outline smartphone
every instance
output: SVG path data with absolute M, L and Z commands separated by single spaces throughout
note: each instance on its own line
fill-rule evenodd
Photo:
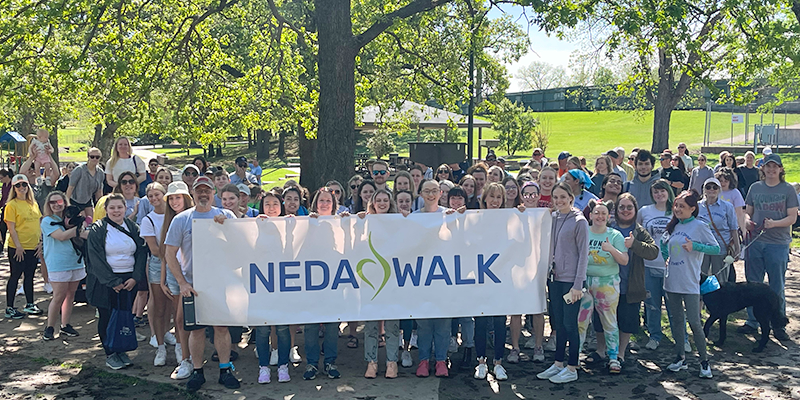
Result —
M 184 297 L 183 298 L 184 326 L 191 327 L 196 325 L 195 307 L 194 296 Z
M 571 304 L 573 303 L 572 299 L 571 292 L 567 292 L 563 297 L 564 300 L 566 304 Z

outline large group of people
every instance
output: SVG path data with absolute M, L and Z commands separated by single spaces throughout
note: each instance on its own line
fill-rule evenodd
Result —
M 626 159 L 624 148 L 613 149 L 596 158 L 593 171 L 587 168 L 587 160 L 562 151 L 552 163 L 538 147 L 515 176 L 505 169 L 505 160 L 492 153 L 475 165 L 443 164 L 435 169 L 423 165 L 393 166 L 379 159 L 368 162 L 368 176 L 355 175 L 344 185 L 334 180 L 313 191 L 291 180 L 265 191 L 260 184 L 260 167 L 241 156 L 236 158 L 233 173 L 211 166 L 201 157 L 182 168 L 179 181 L 156 160 L 145 161 L 133 154 L 129 139 L 119 137 L 103 169 L 100 149 L 89 148 L 87 161 L 67 171 L 65 191 L 49 187 L 29 160 L 17 174 L 1 170 L 4 237 L 10 266 L 5 317 L 12 320 L 43 313 L 34 301 L 34 276 L 39 266 L 53 293 L 42 338 L 50 341 L 58 335 L 78 336 L 70 320 L 75 295 L 84 280 L 87 302 L 97 308 L 99 337 L 106 354 L 106 366 L 116 370 L 133 364 L 127 354 L 110 347 L 107 329 L 113 309 L 130 309 L 141 328 L 146 309 L 150 343 L 157 348 L 153 365 L 167 365 L 167 345 L 173 345 L 176 365 L 170 376 L 176 380 L 187 379 L 187 390 L 196 391 L 204 384 L 205 344 L 210 336 L 219 366 L 219 383 L 230 389 L 240 387 L 232 364 L 238 356 L 232 345 L 242 339 L 242 327 L 185 325 L 183 303 L 193 295 L 192 219 L 279 218 L 331 216 L 363 218 L 368 214 L 454 213 L 472 209 L 548 209 L 552 214 L 550 274 L 547 283 L 550 338 L 544 337 L 545 314 L 405 320 L 366 321 L 364 332 L 365 379 L 398 377 L 398 367 L 414 367 L 411 348 L 419 348 L 415 376 L 449 377 L 448 357 L 463 348 L 461 365 L 474 369 L 474 379 L 509 379 L 503 363 L 545 362 L 545 347 L 554 352 L 553 362 L 535 376 L 556 383 L 576 381 L 583 342 L 594 332 L 598 347 L 582 361 L 604 366 L 611 375 L 621 373 L 632 335 L 644 328 L 650 336 L 645 348 L 656 351 L 662 341 L 662 303 L 667 310 L 676 359 L 664 368 L 675 372 L 688 368 L 686 354 L 691 351 L 686 328 L 687 320 L 700 358 L 699 377 L 712 378 L 701 321 L 700 275 L 715 275 L 720 282 L 737 281 L 726 255 L 745 259 L 746 280 L 761 282 L 767 274 L 770 287 L 779 295 L 785 316 L 784 284 L 793 224 L 798 214 L 798 194 L 786 181 L 781 157 L 766 149 L 758 167 L 755 154 L 747 152 L 741 161 L 728 152 L 719 155 L 720 164 L 712 169 L 705 153 L 693 160 L 683 142 L 675 155 L 668 149 L 656 155 L 637 148 Z M 261 326 L 250 329 L 258 360 L 257 383 L 271 383 L 271 366 L 277 365 L 277 382 L 291 381 L 289 364 L 302 361 L 294 335 L 303 331 L 306 368 L 302 379 L 315 379 L 320 372 L 332 380 L 341 376 L 336 364 L 340 323 L 310 324 L 302 326 Z M 349 322 L 348 347 L 359 348 L 354 322 Z M 26 306 L 20 310 L 14 305 L 21 277 Z M 524 354 L 519 343 L 523 326 L 532 334 Z M 758 327 L 752 314 L 740 331 L 751 334 Z M 379 365 L 378 348 L 385 347 L 385 368 Z M 506 321 L 510 321 L 510 351 L 506 350 Z M 777 328 L 775 338 L 787 339 L 787 332 Z

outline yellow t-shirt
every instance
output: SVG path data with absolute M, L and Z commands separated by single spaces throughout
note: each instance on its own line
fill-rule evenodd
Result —
M 31 204 L 24 200 L 16 198 L 7 203 L 5 210 L 4 219 L 7 223 L 11 222 L 15 223 L 15 227 L 20 243 L 24 250 L 34 250 L 40 241 L 41 235 L 41 226 L 40 228 L 41 213 L 37 203 Z M 10 248 L 16 248 L 9 230 L 6 238 L 6 242 Z
M 93 222 L 100 220 L 106 216 L 105 205 L 108 195 L 105 195 L 98 200 L 95 206 L 93 214 Z

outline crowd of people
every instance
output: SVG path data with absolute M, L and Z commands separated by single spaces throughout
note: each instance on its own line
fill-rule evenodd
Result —
M 745 261 L 746 281 L 762 282 L 766 274 L 785 314 L 784 284 L 792 229 L 798 213 L 798 193 L 786 180 L 781 157 L 765 148 L 762 160 L 749 151 L 741 159 L 724 151 L 713 169 L 705 153 L 696 156 L 697 167 L 684 144 L 656 155 L 637 148 L 626 158 L 624 148 L 613 149 L 596 158 L 592 171 L 584 158 L 562 151 L 552 163 L 538 147 L 515 176 L 505 169 L 505 160 L 490 152 L 484 161 L 469 166 L 460 164 L 393 166 L 379 159 L 368 162 L 368 176 L 355 175 L 344 185 L 334 180 L 313 191 L 291 180 L 264 191 L 257 161 L 236 157 L 234 173 L 210 165 L 201 156 L 182 168 L 179 181 L 156 160 L 145 161 L 133 154 L 129 139 L 120 137 L 103 168 L 100 149 L 90 148 L 85 163 L 67 166 L 61 179 L 43 178 L 30 160 L 21 166 L 19 175 L 2 169 L 3 232 L 10 266 L 5 317 L 12 320 L 42 314 L 34 299 L 34 276 L 39 266 L 52 297 L 42 338 L 51 341 L 58 335 L 77 336 L 70 319 L 75 296 L 84 288 L 87 302 L 97 308 L 99 337 L 106 354 L 106 365 L 114 371 L 133 364 L 131 358 L 110 346 L 106 331 L 114 308 L 131 309 L 138 327 L 149 326 L 149 335 L 136 333 L 157 348 L 153 365 L 167 365 L 167 345 L 173 345 L 176 365 L 170 376 L 176 380 L 187 379 L 187 389 L 196 392 L 204 383 L 204 349 L 209 338 L 215 350 L 212 360 L 219 362 L 219 383 L 230 389 L 240 387 L 232 364 L 238 356 L 231 346 L 242 339 L 243 327 L 184 325 L 183 299 L 193 297 L 192 219 L 272 218 L 330 216 L 361 218 L 368 214 L 454 213 L 472 209 L 549 209 L 552 213 L 550 276 L 547 283 L 550 338 L 544 337 L 545 315 L 482 316 L 432 319 L 367 321 L 364 330 L 365 378 L 376 378 L 381 370 L 388 379 L 398 377 L 398 366 L 413 367 L 412 347 L 418 347 L 416 377 L 449 376 L 448 357 L 463 348 L 461 365 L 473 368 L 475 379 L 509 379 L 503 363 L 546 362 L 545 349 L 554 352 L 553 363 L 539 372 L 537 378 L 561 384 L 578 379 L 579 358 L 591 326 L 598 348 L 583 358 L 584 363 L 604 365 L 611 374 L 621 373 L 631 338 L 643 325 L 649 336 L 646 348 L 655 351 L 663 340 L 661 314 L 665 306 L 674 343 L 675 360 L 664 368 L 673 371 L 688 369 L 686 354 L 692 351 L 686 328 L 687 320 L 700 358 L 699 377 L 712 378 L 701 321 L 700 271 L 726 282 L 736 282 L 735 270 L 724 259 L 728 255 Z M 257 383 L 270 383 L 272 366 L 277 365 L 277 382 L 291 381 L 289 364 L 303 361 L 294 336 L 302 331 L 306 366 L 302 379 L 314 379 L 320 372 L 319 357 L 323 354 L 322 373 L 333 380 L 341 375 L 336 366 L 339 322 L 298 326 L 261 326 L 250 329 L 258 360 Z M 355 322 L 349 322 L 348 348 L 359 348 Z M 14 305 L 21 277 L 26 306 L 20 310 Z M 752 314 L 740 332 L 753 334 L 758 326 Z M 523 353 L 520 341 L 523 326 L 532 334 Z M 378 348 L 386 347 L 385 369 L 379 366 Z M 776 339 L 789 338 L 783 329 L 774 330 Z M 508 320 L 511 350 L 505 351 Z M 493 346 L 492 361 L 487 358 L 489 340 Z

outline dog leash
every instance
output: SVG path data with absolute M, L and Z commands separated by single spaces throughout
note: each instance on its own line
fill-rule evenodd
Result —
M 741 251 L 744 252 L 764 234 L 766 230 L 763 228 L 763 224 L 762 226 L 756 228 L 759 233 L 744 246 Z M 735 260 L 732 256 L 728 255 L 723 259 L 725 266 L 719 271 L 714 275 L 720 274 L 725 271 L 731 266 L 732 266 Z M 724 275 L 719 275 L 722 276 Z

